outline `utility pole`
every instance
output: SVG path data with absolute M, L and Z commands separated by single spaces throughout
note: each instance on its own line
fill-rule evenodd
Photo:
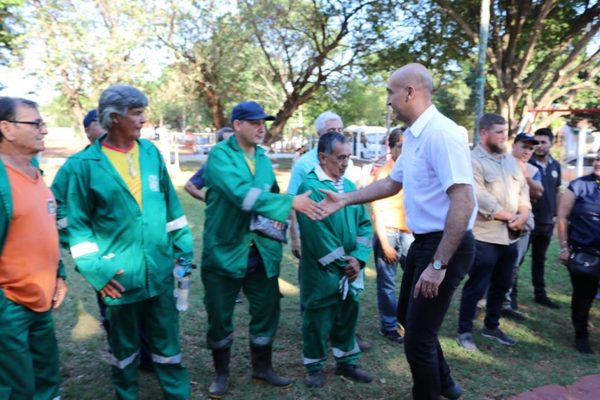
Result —
M 475 146 L 479 141 L 479 128 L 478 123 L 480 118 L 483 114 L 484 102 L 485 70 L 486 54 L 488 39 L 490 12 L 490 0 L 482 0 L 481 6 L 479 43 L 478 62 L 476 80 L 475 99 L 475 117 L 473 143 Z

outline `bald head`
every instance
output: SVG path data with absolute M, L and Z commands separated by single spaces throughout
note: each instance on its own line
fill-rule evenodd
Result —
M 387 87 L 388 97 L 388 103 L 395 112 L 396 118 L 410 126 L 418 117 L 423 112 L 432 104 L 431 99 L 433 88 L 433 82 L 431 74 L 423 65 L 416 63 L 412 63 L 404 66 L 395 71 L 389 78 Z
M 398 83 L 402 86 L 412 86 L 418 90 L 425 90 L 430 96 L 434 89 L 432 76 L 428 69 L 421 64 L 417 63 L 412 63 L 404 66 L 395 71 L 390 78 L 391 84 Z

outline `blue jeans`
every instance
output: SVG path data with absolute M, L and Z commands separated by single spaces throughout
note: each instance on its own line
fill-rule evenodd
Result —
M 473 261 L 474 253 L 474 240 L 472 232 L 468 231 L 464 236 L 461 243 L 449 261 L 445 277 L 438 290 L 438 297 L 427 299 L 420 295 L 416 300 L 413 296 L 414 288 L 420 276 L 431 261 L 442 238 L 442 232 L 438 232 L 421 235 L 415 235 L 415 240 L 411 246 L 407 258 L 406 267 L 402 279 L 398 309 L 399 322 L 405 326 L 405 336 L 404 347 L 407 360 L 410 366 L 414 384 L 412 391 L 414 400 L 439 400 L 441 391 L 453 386 L 454 382 L 451 376 L 450 369 L 445 360 L 438 338 L 438 333 L 450 304 L 454 292 L 469 269 Z
M 412 234 L 403 232 L 400 230 L 387 228 L 386 231 L 387 241 L 396 251 L 400 256 L 398 261 L 390 264 L 385 261 L 382 247 L 378 236 L 374 234 L 373 243 L 374 255 L 377 274 L 377 295 L 378 307 L 380 318 L 380 329 L 384 332 L 396 330 L 397 326 L 397 311 L 396 280 L 398 263 L 404 271 L 404 262 L 410 246 L 414 239 Z
M 530 235 L 529 230 L 520 236 L 516 243 L 517 249 L 517 257 L 515 265 L 513 269 L 513 273 L 511 286 L 506 293 L 504 302 L 502 308 L 507 309 L 512 308 L 511 304 L 517 304 L 518 286 L 518 275 L 520 267 L 524 260 L 528 248 Z
M 511 284 L 513 271 L 518 255 L 516 242 L 509 245 L 502 245 L 489 243 L 475 240 L 476 246 L 475 260 L 469 272 L 469 277 L 463 288 L 460 306 L 458 332 L 460 334 L 468 332 L 472 332 L 477 303 L 487 291 L 486 316 L 484 322 L 485 327 L 489 329 L 495 329 L 499 327 L 500 313 L 504 297 Z

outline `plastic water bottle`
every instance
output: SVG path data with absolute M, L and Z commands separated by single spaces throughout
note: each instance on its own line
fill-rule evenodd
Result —
M 187 260 L 183 259 L 179 259 L 174 267 L 173 274 L 175 278 L 177 285 L 174 295 L 177 299 L 176 303 L 176 307 L 178 311 L 182 312 L 188 310 L 188 303 L 189 289 L 190 277 L 192 266 Z

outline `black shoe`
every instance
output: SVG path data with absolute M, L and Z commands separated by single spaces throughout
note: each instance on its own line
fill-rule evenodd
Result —
M 397 344 L 402 344 L 404 339 L 403 338 L 398 332 L 397 330 L 387 331 L 380 330 L 380 334 L 389 340 Z
M 343 376 L 349 378 L 354 381 L 364 383 L 368 383 L 373 380 L 373 376 L 355 365 L 345 364 L 338 364 L 334 374 Z
M 356 344 L 357 342 L 359 349 L 360 347 L 360 351 L 364 351 L 371 350 L 371 343 L 368 342 L 364 339 L 357 333 L 355 336 L 356 336 Z
M 271 345 L 266 347 L 251 347 L 252 377 L 253 378 L 259 381 L 267 383 L 271 385 L 284 388 L 292 386 L 292 381 L 289 379 L 278 375 L 272 368 L 272 349 Z
M 457 383 L 454 383 L 454 385 L 450 387 L 443 389 L 442 390 L 440 394 L 444 397 L 450 400 L 454 400 L 459 399 L 462 395 L 464 391 L 462 387 Z
M 576 338 L 575 341 L 575 346 L 578 352 L 582 353 L 583 354 L 594 354 L 594 352 L 590 345 L 588 338 Z
M 536 296 L 534 301 L 539 304 L 547 307 L 553 309 L 558 309 L 560 308 L 558 304 L 554 302 L 549 298 L 545 295 L 541 296 Z
M 308 373 L 304 380 L 305 384 L 309 387 L 318 388 L 323 387 L 325 383 L 325 378 L 324 374 L 322 370 L 318 370 L 320 371 L 316 371 Z
M 359 347 L 362 352 L 367 351 L 371 349 L 372 347 L 372 345 L 361 337 L 359 334 L 355 334 L 356 340 Z
M 521 313 L 511 308 L 506 308 L 508 309 L 502 309 L 500 313 L 502 317 L 503 317 L 514 320 L 515 321 L 523 321 L 527 318 Z
M 485 338 L 493 339 L 504 345 L 509 346 L 517 345 L 517 341 L 511 337 L 507 335 L 502 331 L 498 328 L 493 329 L 483 328 L 482 333 L 481 331 L 482 336 L 487 337 Z
M 224 349 L 213 349 L 212 352 L 213 362 L 216 374 L 214 379 L 209 388 L 209 393 L 208 397 L 214 399 L 220 399 L 227 393 L 229 382 L 229 380 L 230 348 Z

